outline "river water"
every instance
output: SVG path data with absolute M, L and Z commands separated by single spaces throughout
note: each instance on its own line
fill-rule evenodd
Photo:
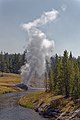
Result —
M 36 91 L 34 90 L 28 90 L 27 92 L 23 92 L 9 93 L 1 95 L 0 96 L 0 120 L 46 120 L 39 115 L 37 114 L 39 113 L 37 113 L 33 110 L 19 106 L 17 103 L 20 98 L 21 97 L 25 94 L 30 93 Z

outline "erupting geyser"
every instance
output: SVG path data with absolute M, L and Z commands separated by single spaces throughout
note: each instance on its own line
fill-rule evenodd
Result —
M 35 82 L 42 82 L 40 78 L 44 75 L 45 69 L 45 59 L 49 59 L 53 53 L 54 43 L 54 41 L 53 40 L 49 40 L 44 32 L 43 32 L 38 28 L 41 26 L 48 23 L 48 22 L 52 22 L 53 21 L 57 18 L 58 14 L 58 11 L 54 10 L 51 11 L 47 12 L 46 11 L 43 15 L 42 14 L 40 18 L 33 21 L 34 22 L 30 22 L 26 24 L 24 24 L 22 25 L 23 29 L 24 29 L 28 32 L 29 38 L 27 46 L 27 52 L 25 57 L 26 57 L 27 62 L 23 67 L 22 65 L 21 72 L 22 78 L 24 83 L 27 84 L 29 84 L 32 79 L 34 78 L 35 80 L 38 79 L 36 80 L 40 80 Z M 36 77 L 36 79 L 34 77 L 35 75 Z

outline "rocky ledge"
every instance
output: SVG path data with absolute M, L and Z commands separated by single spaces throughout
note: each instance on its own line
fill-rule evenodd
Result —
M 80 107 L 70 111 L 71 107 L 70 109 L 71 106 L 69 106 L 68 109 L 67 107 L 65 111 L 63 111 L 63 112 L 56 107 L 57 108 L 52 107 L 52 103 L 48 104 L 50 105 L 45 105 L 45 103 L 43 102 L 39 104 L 38 101 L 35 101 L 34 104 L 34 110 L 39 113 L 39 115 L 43 116 L 45 118 L 50 118 L 50 120 L 80 120 Z M 80 104 L 80 100 L 76 100 L 77 103 Z M 53 104 L 55 103 L 54 101 Z

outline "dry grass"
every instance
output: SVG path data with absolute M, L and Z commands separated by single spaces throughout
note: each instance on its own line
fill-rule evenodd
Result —
M 20 91 L 20 89 L 13 87 L 14 85 L 21 82 L 21 80 L 20 75 L 16 74 L 7 73 L 3 73 L 3 77 L 0 77 L 0 94 L 4 93 L 13 92 Z M 1 75 L 0 74 L 0 76 L 1 76 Z
M 0 94 L 2 94 L 7 93 L 20 91 L 20 89 L 16 88 L 8 87 L 0 86 Z
M 28 94 L 24 96 L 19 100 L 19 104 L 22 106 L 26 107 L 31 108 L 33 109 L 35 104 L 35 106 L 37 106 L 42 107 L 40 108 L 44 109 L 46 105 L 50 105 L 54 108 L 58 108 L 60 111 L 65 112 L 63 111 L 69 112 L 73 111 L 76 107 L 77 105 L 77 109 L 79 107 L 80 109 L 80 103 L 76 104 L 74 104 L 73 100 L 71 98 L 67 98 L 67 99 L 60 95 L 56 96 L 55 96 L 51 93 L 47 93 L 43 91 L 39 91 L 37 92 L 33 92 L 35 93 Z
M 37 92 L 36 92 L 28 94 L 24 96 L 19 100 L 19 104 L 25 107 L 27 107 L 33 109 L 33 102 L 38 99 L 41 99 L 39 97 L 44 93 L 41 91 Z
M 37 103 L 38 103 L 38 107 L 39 106 L 42 104 L 44 105 L 42 106 L 50 104 L 53 98 L 54 99 L 58 99 L 63 97 L 61 95 L 57 96 L 55 96 L 51 93 L 47 93 L 44 91 L 39 91 L 37 92 L 33 92 L 35 93 L 28 94 L 24 96 L 19 100 L 19 104 L 25 107 L 32 108 L 34 108 L 34 104 Z
M 5 73 L 4 72 L 3 77 L 0 77 L 0 83 L 10 83 L 8 84 L 13 83 L 11 84 L 19 83 L 21 80 L 20 75 L 18 74 Z

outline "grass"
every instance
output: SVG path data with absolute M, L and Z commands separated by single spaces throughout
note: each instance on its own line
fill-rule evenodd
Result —
M 28 94 L 24 96 L 19 100 L 19 104 L 22 106 L 33 109 L 35 107 L 33 106 L 38 106 L 44 110 L 44 109 L 46 105 L 50 105 L 54 108 L 58 108 L 61 112 L 67 111 L 65 112 L 70 112 L 78 108 L 80 108 L 80 102 L 79 102 L 75 104 L 73 100 L 71 98 L 67 98 L 67 99 L 60 95 L 56 96 L 55 96 L 51 93 L 47 93 L 44 91 L 39 91 L 37 92 L 33 92 L 35 93 Z
M 38 91 L 40 92 L 35 92 L 28 94 L 24 96 L 19 100 L 19 104 L 22 106 L 33 109 L 34 108 L 33 103 L 35 100 L 39 99 L 39 95 L 40 97 L 43 93 L 43 91 Z
M 21 81 L 20 75 L 18 74 L 7 73 L 3 73 L 3 77 L 0 77 L 0 83 L 10 83 L 8 84 L 13 83 L 11 84 L 15 83 L 13 84 L 18 83 Z
M 50 102 L 51 102 L 53 98 L 53 94 L 51 93 L 47 93 L 44 91 L 40 91 L 32 93 L 31 93 L 24 96 L 19 100 L 19 104 L 25 107 L 32 108 L 33 109 L 34 108 L 34 104 L 37 103 L 38 103 L 38 106 L 43 105 L 43 106 L 46 105 L 50 104 Z M 60 94 L 59 96 L 55 96 L 54 99 L 62 98 L 62 97 Z
M 9 93 L 9 92 L 17 92 L 17 91 L 20 91 L 20 89 L 13 87 L 16 84 L 21 82 L 21 79 L 19 74 L 3 73 L 3 77 L 0 75 L 0 94 Z M 0 73 L 1 74 L 1 73 Z

